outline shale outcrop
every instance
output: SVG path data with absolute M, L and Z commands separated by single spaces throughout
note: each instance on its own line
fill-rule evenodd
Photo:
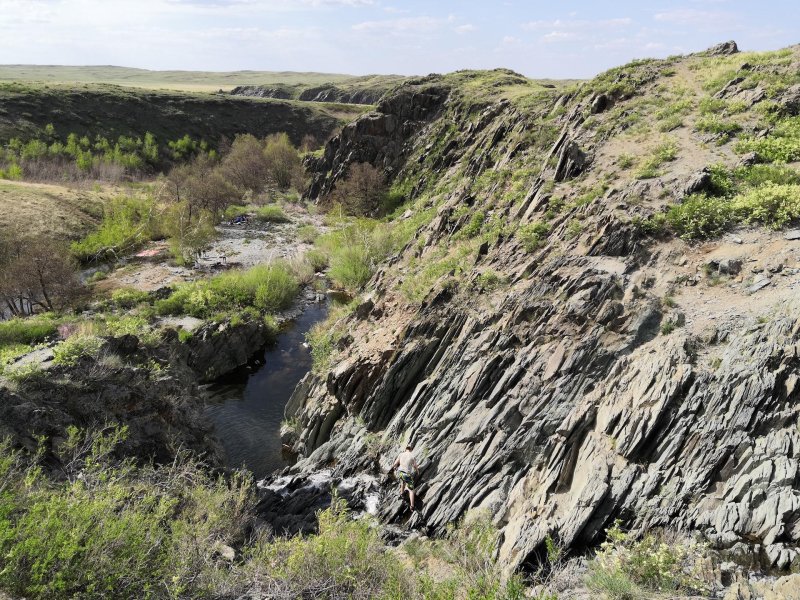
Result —
M 576 552 L 597 545 L 616 518 L 635 531 L 661 527 L 694 531 L 739 562 L 787 570 L 800 564 L 800 302 L 800 242 L 752 225 L 705 244 L 690 243 L 646 225 L 659 213 L 718 181 L 709 175 L 721 163 L 733 168 L 741 159 L 731 145 L 709 146 L 702 131 L 684 125 L 669 136 L 674 152 L 645 177 L 620 167 L 620 156 L 654 157 L 663 135 L 628 137 L 632 114 L 647 119 L 647 100 L 679 78 L 682 86 L 706 86 L 712 96 L 719 88 L 695 78 L 706 60 L 755 60 L 750 55 L 734 54 L 735 43 L 705 55 L 629 65 L 578 88 L 558 90 L 519 84 L 488 85 L 475 94 L 476 79 L 464 73 L 409 82 L 329 142 L 323 157 L 309 164 L 315 172 L 310 196 L 324 195 L 354 162 L 370 162 L 412 189 L 412 212 L 429 211 L 432 216 L 402 251 L 377 271 L 357 310 L 337 325 L 345 332 L 329 371 L 310 374 L 298 388 L 286 415 L 300 423 L 294 448 L 303 456 L 290 475 L 301 479 L 328 467 L 338 479 L 387 470 L 400 446 L 412 443 L 421 461 L 422 512 L 408 523 L 436 534 L 473 508 L 489 509 L 502 533 L 498 556 L 511 568 L 538 561 L 548 536 Z M 377 509 L 384 521 L 406 523 L 410 516 L 403 502 L 389 495 Z M 775 75 L 799 61 L 797 48 L 784 52 L 779 63 L 756 57 Z M 791 112 L 791 88 L 771 92 L 774 104 Z M 763 137 L 760 120 L 742 120 L 744 130 Z M 758 277 L 769 282 L 754 289 Z

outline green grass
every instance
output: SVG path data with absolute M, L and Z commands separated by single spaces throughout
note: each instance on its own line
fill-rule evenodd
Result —
M 44 315 L 25 318 L 16 318 L 5 321 L 0 321 L 0 347 L 12 345 L 30 345 L 42 342 L 52 337 L 56 334 L 59 322 L 53 315 Z
M 743 138 L 736 145 L 736 151 L 742 154 L 748 152 L 755 151 L 761 159 L 769 162 L 786 163 L 800 160 L 800 116 L 787 118 L 779 122 L 767 137 L 759 138 Z
M 677 144 L 672 140 L 667 139 L 656 147 L 640 166 L 635 175 L 637 179 L 646 179 L 658 177 L 662 174 L 661 168 L 664 164 L 672 161 L 677 158 Z
M 104 342 L 99 337 L 92 335 L 72 335 L 66 340 L 54 347 L 54 363 L 67 366 L 74 366 L 82 358 L 96 357 Z
M 170 297 L 156 302 L 155 307 L 158 314 L 188 315 L 200 318 L 209 318 L 221 312 L 235 312 L 249 307 L 259 311 L 272 312 L 286 308 L 292 303 L 298 293 L 298 283 L 287 264 L 280 262 L 267 265 L 260 265 L 244 271 L 232 271 L 204 280 L 178 285 Z
M 521 600 L 525 597 L 519 576 L 505 577 L 492 556 L 498 535 L 487 514 L 452 524 L 442 540 L 417 543 L 412 556 L 420 560 L 429 555 L 437 559 L 436 581 L 422 566 L 406 564 L 397 553 L 387 549 L 374 519 L 352 517 L 345 502 L 334 495 L 330 507 L 317 513 L 318 530 L 315 534 L 288 538 L 260 526 L 256 518 L 258 494 L 251 474 L 241 472 L 219 475 L 184 451 L 164 466 L 117 459 L 119 446 L 125 442 L 127 429 L 112 425 L 99 432 L 85 432 L 72 427 L 47 459 L 64 465 L 59 477 L 50 479 L 38 460 L 11 448 L 9 441 L 0 441 L 0 589 L 16 597 L 65 599 L 72 598 L 191 598 L 204 599 L 247 596 L 256 587 L 280 598 L 373 598 L 381 600 L 445 600 L 461 597 L 488 600 Z M 224 556 L 224 550 L 234 549 L 233 561 Z
M 256 219 L 263 222 L 282 223 L 290 222 L 291 220 L 278 205 L 267 205 L 256 209 Z
M 246 131 L 260 138 L 276 133 L 286 132 L 294 144 L 299 145 L 305 135 L 313 135 L 319 139 L 326 139 L 340 124 L 353 118 L 353 114 L 331 105 L 241 97 L 215 94 L 144 90 L 110 85 L 77 84 L 0 83 L 0 104 L 4 109 L 0 114 L 0 145 L 17 136 L 26 141 L 42 134 L 48 124 L 52 124 L 56 136 L 63 138 L 72 133 L 93 139 L 98 135 L 115 139 L 120 135 L 136 138 L 150 132 L 159 140 L 176 140 L 188 134 L 193 139 L 205 140 L 214 148 L 223 137 L 232 140 L 236 134 Z
M 339 229 L 320 236 L 317 241 L 317 246 L 329 256 L 329 268 L 328 275 L 336 286 L 355 292 L 363 288 L 375 272 L 379 263 L 398 247 L 399 237 L 396 230 L 391 226 L 374 220 L 364 218 L 351 221 Z
M 160 235 L 155 202 L 150 198 L 118 197 L 105 206 L 103 219 L 98 228 L 81 239 L 72 243 L 71 250 L 75 257 L 82 262 L 101 261 L 117 257 L 123 253 L 132 251 L 148 241 Z
M 551 227 L 547 223 L 539 222 L 519 226 L 515 236 L 522 242 L 523 246 L 527 252 L 531 253 L 538 249 L 543 243 Z

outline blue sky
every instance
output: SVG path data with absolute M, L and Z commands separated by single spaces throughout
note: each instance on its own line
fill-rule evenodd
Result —
M 658 57 L 700 50 L 722 40 L 735 39 L 743 49 L 762 50 L 778 48 L 800 42 L 800 1 L 690 0 L 666 1 L 532 1 L 510 0 L 479 1 L 363 0 L 0 0 L 0 63 L 59 64 L 110 64 L 155 69 L 320 71 L 359 74 L 374 73 L 422 74 L 468 68 L 509 67 L 531 77 L 588 77 L 633 58 Z

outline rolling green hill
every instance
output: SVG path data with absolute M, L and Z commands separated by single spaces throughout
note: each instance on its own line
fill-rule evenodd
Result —
M 296 144 L 308 133 L 323 141 L 335 129 L 361 112 L 359 107 L 240 97 L 223 94 L 193 93 L 136 89 L 111 85 L 79 84 L 0 83 L 0 144 L 12 137 L 31 137 L 50 123 L 54 125 L 56 133 L 62 136 L 74 132 L 79 135 L 115 137 L 121 135 L 140 136 L 149 131 L 160 140 L 176 139 L 185 135 L 215 143 L 223 136 L 231 138 L 238 133 L 250 133 L 259 137 L 278 132 L 286 132 Z

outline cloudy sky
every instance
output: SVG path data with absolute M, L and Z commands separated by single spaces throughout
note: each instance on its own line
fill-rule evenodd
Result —
M 508 67 L 533 77 L 587 77 L 633 58 L 660 57 L 699 50 L 720 41 L 735 39 L 743 49 L 773 49 L 800 42 L 800 1 L 796 0 L 625 0 L 619 1 L 569 0 L 161 0 L 0 0 L 0 63 L 51 64 L 110 64 L 154 69 L 319 71 L 356 74 L 377 73 L 422 74 L 468 68 Z

